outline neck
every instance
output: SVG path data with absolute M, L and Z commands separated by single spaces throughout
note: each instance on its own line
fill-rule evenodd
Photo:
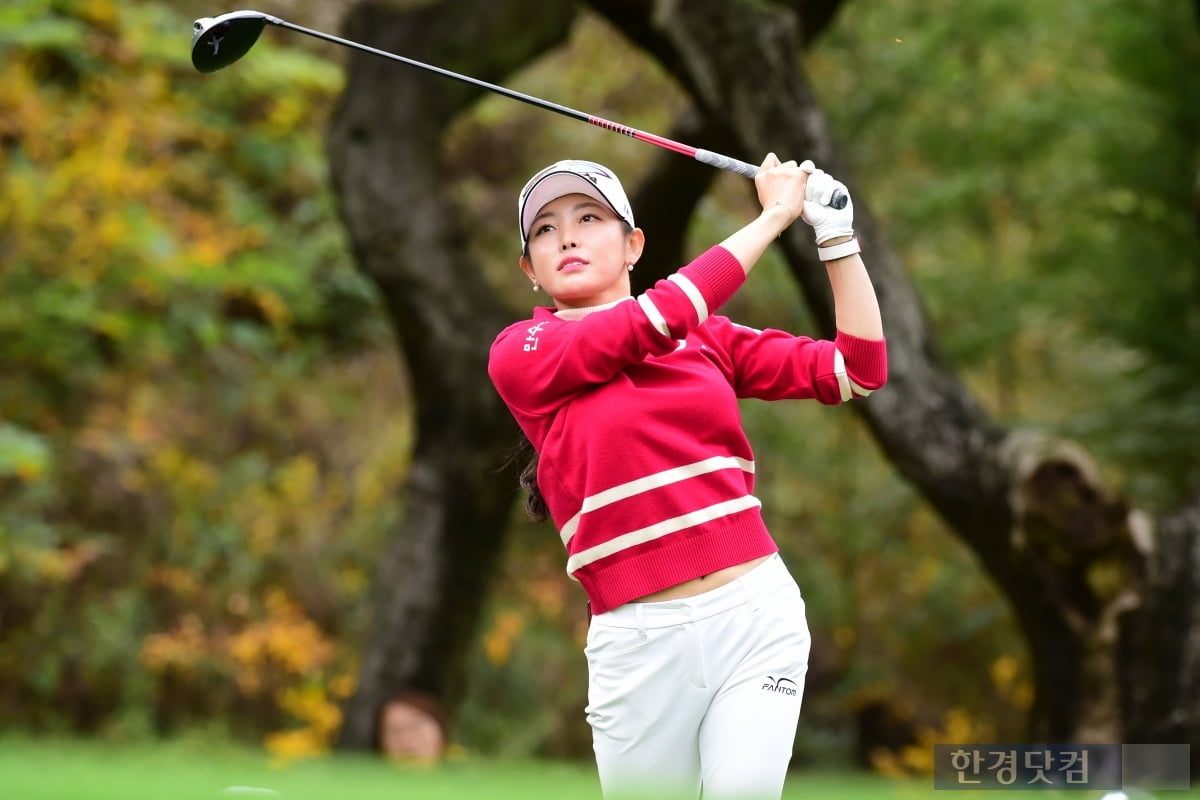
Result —
M 580 307 L 561 307 L 557 309 L 555 313 L 559 318 L 571 320 L 581 319 L 591 313 L 608 309 L 621 302 L 632 299 L 630 295 L 610 302 L 592 306 Z

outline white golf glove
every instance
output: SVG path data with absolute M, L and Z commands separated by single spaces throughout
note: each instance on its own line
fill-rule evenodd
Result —
M 815 238 L 818 245 L 832 238 L 853 235 L 853 204 L 847 189 L 843 184 L 824 171 L 817 169 L 811 160 L 806 160 L 799 167 L 809 173 L 802 215 L 803 219 L 814 229 Z M 843 209 L 835 209 L 828 205 L 836 190 L 846 195 L 846 204 Z

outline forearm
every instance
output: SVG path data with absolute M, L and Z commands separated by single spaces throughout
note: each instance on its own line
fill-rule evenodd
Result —
M 738 260 L 744 271 L 748 274 L 767 249 L 793 221 L 792 211 L 783 205 L 772 205 L 763 210 L 759 216 L 724 240 L 721 245 Z
M 877 297 L 868 273 L 859 254 L 854 254 L 840 259 L 825 262 L 834 300 L 836 326 L 838 330 L 862 339 L 879 340 L 883 338 L 882 322 Z M 832 240 L 826 244 L 835 244 L 840 240 Z

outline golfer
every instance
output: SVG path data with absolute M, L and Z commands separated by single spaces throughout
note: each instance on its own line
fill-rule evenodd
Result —
M 710 800 L 780 798 L 793 746 L 811 643 L 801 592 L 781 560 L 754 493 L 755 457 L 740 422 L 738 398 L 809 399 L 832 405 L 866 395 L 886 382 L 886 353 L 878 304 L 853 233 L 853 203 L 839 210 L 827 205 L 843 185 L 807 161 L 800 165 L 769 154 L 754 181 L 762 212 L 748 224 L 636 298 L 628 279 L 646 242 L 619 180 L 609 169 L 588 161 L 560 161 L 535 174 L 519 194 L 520 267 L 534 289 L 553 303 L 500 333 L 490 350 L 489 375 L 535 452 L 535 471 L 523 477 L 532 517 L 552 518 L 567 552 L 567 572 L 582 585 L 593 613 L 585 651 L 589 669 L 588 718 L 604 797 L 677 797 Z M 739 325 L 718 314 L 780 232 L 802 217 L 812 227 L 835 301 L 837 333 L 832 342 Z

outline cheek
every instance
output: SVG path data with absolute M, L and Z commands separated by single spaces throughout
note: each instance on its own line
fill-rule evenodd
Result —
M 533 272 L 541 272 L 549 268 L 554 264 L 558 254 L 557 249 L 551 244 L 540 243 L 531 242 L 528 249 L 529 254 L 527 258 Z

